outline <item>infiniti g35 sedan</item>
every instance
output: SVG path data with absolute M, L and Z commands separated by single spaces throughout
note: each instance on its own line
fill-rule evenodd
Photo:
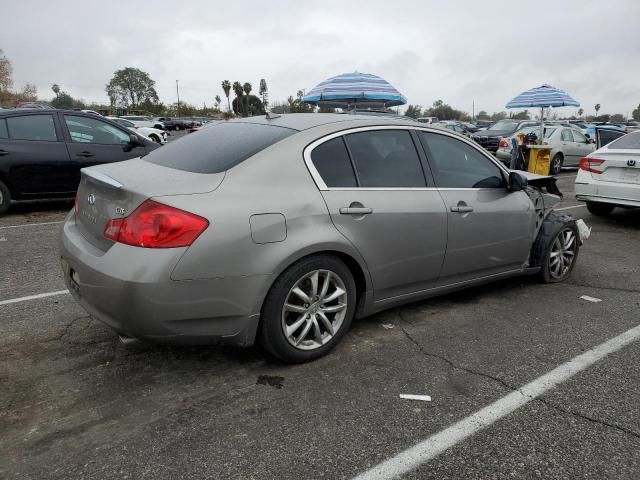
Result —
M 475 143 L 448 131 L 394 118 L 325 114 L 290 114 L 220 122 L 137 159 L 83 169 L 74 210 L 67 217 L 61 234 L 61 260 L 66 283 L 75 298 L 91 315 L 113 328 L 123 338 L 175 344 L 227 344 L 247 346 L 259 341 L 274 355 L 288 362 L 308 361 L 327 353 L 344 336 L 354 317 L 363 317 L 393 306 L 514 275 L 537 274 L 546 282 L 559 282 L 569 275 L 577 259 L 579 244 L 575 220 L 552 210 L 560 198 L 554 179 L 508 170 Z

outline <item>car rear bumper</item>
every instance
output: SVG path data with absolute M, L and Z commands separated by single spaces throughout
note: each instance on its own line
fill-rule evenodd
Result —
M 245 276 L 183 281 L 170 280 L 171 272 L 186 249 L 147 249 L 115 244 L 107 252 L 101 252 L 86 241 L 76 226 L 74 217 L 71 213 L 65 222 L 61 238 L 60 253 L 65 282 L 72 295 L 89 314 L 123 335 L 156 343 L 179 344 L 226 344 L 244 346 L 253 344 L 257 329 L 262 292 L 267 290 L 271 277 L 266 275 Z
M 606 203 L 630 207 L 640 207 L 640 184 L 605 182 L 597 181 L 588 173 L 580 171 L 576 180 L 575 187 L 576 198 L 581 201 Z M 587 178 L 580 178 L 588 176 Z

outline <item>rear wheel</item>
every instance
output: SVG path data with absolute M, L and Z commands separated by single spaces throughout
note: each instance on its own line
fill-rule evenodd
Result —
M 563 158 L 562 154 L 558 153 L 556 153 L 552 159 L 551 163 L 550 172 L 553 175 L 558 175 L 561 171 L 561 169 L 563 165 Z
M 317 255 L 301 260 L 287 269 L 275 282 L 268 295 L 263 307 L 261 323 L 261 335 L 263 344 L 270 353 L 287 362 L 298 363 L 312 360 L 324 355 L 336 345 L 348 330 L 355 312 L 356 296 L 356 289 L 353 277 L 347 266 L 337 258 L 327 255 Z
M 606 203 L 592 202 L 586 202 L 587 210 L 592 214 L 598 216 L 607 216 L 612 213 L 612 212 L 616 205 Z
M 9 208 L 11 201 L 11 194 L 7 186 L 0 180 L 0 215 L 4 215 Z

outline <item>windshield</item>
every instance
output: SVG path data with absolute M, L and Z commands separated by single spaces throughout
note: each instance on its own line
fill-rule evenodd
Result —
M 491 127 L 491 130 L 513 130 L 517 128 L 518 122 L 516 121 L 504 120 L 500 120 L 502 121 L 499 121 Z
M 610 143 L 608 146 L 609 149 L 640 149 L 640 131 L 634 132 L 624 135 L 618 139 Z

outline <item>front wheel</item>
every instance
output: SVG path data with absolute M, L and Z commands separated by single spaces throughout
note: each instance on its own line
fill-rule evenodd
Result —
M 151 135 L 149 138 L 155 143 L 159 144 L 161 143 L 160 138 L 155 135 Z
M 555 283 L 563 281 L 568 277 L 573 269 L 578 256 L 579 246 L 579 234 L 576 226 L 575 223 L 566 224 L 558 231 L 549 244 L 545 253 L 542 268 L 542 277 L 545 283 Z
M 612 212 L 615 207 L 615 205 L 607 203 L 591 202 L 586 202 L 587 210 L 592 214 L 598 216 L 607 216 L 612 213 Z
M 561 171 L 561 170 L 563 163 L 563 159 L 562 154 L 558 153 L 552 158 L 550 171 L 551 175 L 558 175 Z
M 346 333 L 354 316 L 356 300 L 356 288 L 353 276 L 347 266 L 337 258 L 327 255 L 317 255 L 301 260 L 287 269 L 276 281 L 268 294 L 263 307 L 261 323 L 261 337 L 264 347 L 272 354 L 284 361 L 294 363 L 306 362 L 321 357 L 334 347 Z
M 11 195 L 10 191 L 6 185 L 0 180 L 0 216 L 5 214 L 9 208 L 11 201 Z
M 180 131 L 181 129 L 180 125 L 175 125 L 175 131 Z

